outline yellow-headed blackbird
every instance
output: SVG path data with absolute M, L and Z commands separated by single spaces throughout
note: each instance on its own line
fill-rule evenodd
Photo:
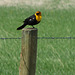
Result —
M 42 16 L 41 17 L 41 13 L 42 12 L 38 11 L 36 13 L 31 16 L 27 18 L 23 21 L 25 23 L 23 25 L 17 28 L 17 30 L 19 30 L 23 28 L 27 25 L 31 25 L 34 29 L 33 25 L 34 25 L 38 24 L 41 20 Z

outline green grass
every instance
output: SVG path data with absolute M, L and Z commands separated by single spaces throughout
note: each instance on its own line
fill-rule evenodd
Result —
M 41 37 L 70 37 L 68 36 L 74 37 L 75 35 L 75 11 L 74 9 L 70 9 L 66 10 L 65 9 L 61 10 L 51 9 L 52 10 L 42 8 L 38 9 L 39 8 L 30 8 L 12 7 L 0 7 L 0 37 L 21 37 L 21 31 L 18 31 L 15 29 L 21 25 L 22 25 L 22 21 L 27 17 L 28 17 L 34 13 L 38 10 L 41 10 L 42 14 L 42 19 L 41 23 L 34 27 L 38 28 L 38 36 Z M 37 57 L 36 71 L 36 75 L 74 75 L 75 73 L 75 40 L 73 39 L 42 39 L 38 39 Z M 19 39 L 11 39 L 13 40 L 7 39 L 9 40 L 0 40 L 0 75 L 19 75 L 19 68 L 20 60 L 21 44 L 21 40 Z M 29 27 L 31 26 L 26 26 Z

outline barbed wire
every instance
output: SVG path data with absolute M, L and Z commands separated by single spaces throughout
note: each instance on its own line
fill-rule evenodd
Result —
M 75 39 L 75 37 L 36 37 L 39 39 Z
M 19 38 L 1 38 L 0 39 L 4 40 L 5 39 L 5 40 L 8 39 L 21 39 L 21 37 L 17 37 Z
M 75 37 L 37 37 L 37 39 L 75 39 Z M 0 39 L 4 40 L 11 39 L 21 39 L 23 37 L 16 37 L 18 38 L 12 37 L 14 38 L 11 37 L 9 38 L 0 38 Z

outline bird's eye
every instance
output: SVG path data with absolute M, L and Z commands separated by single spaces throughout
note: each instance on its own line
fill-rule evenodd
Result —
M 39 15 L 39 13 L 36 13 L 36 15 Z

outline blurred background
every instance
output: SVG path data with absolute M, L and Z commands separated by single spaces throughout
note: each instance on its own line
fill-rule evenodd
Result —
M 22 30 L 18 31 L 16 29 L 23 24 L 24 19 L 32 15 L 37 11 L 41 11 L 42 13 L 42 18 L 41 22 L 37 25 L 35 26 L 38 30 L 38 37 L 75 37 L 75 0 L 35 0 L 37 1 L 33 0 L 0 0 L 0 38 L 21 38 L 22 34 Z M 37 54 L 36 71 L 36 75 L 74 75 L 75 73 L 75 39 L 69 39 L 65 38 L 67 39 L 38 39 L 37 50 Z M 19 75 L 20 58 L 21 48 L 21 39 L 0 39 L 0 75 Z M 32 27 L 30 26 L 26 26 L 25 28 Z
M 71 7 L 75 7 L 75 1 L 73 0 L 56 0 L 58 1 L 54 0 L 35 0 L 37 1 L 33 0 L 0 0 L 0 6 L 4 6 L 2 5 L 9 6 L 18 6 L 16 5 L 22 6 L 20 5 L 27 6 L 25 5 L 32 7 L 36 7 L 34 6 L 39 7 L 37 6 L 41 7 L 45 7 L 47 9 L 51 9 L 55 8 L 60 9 L 66 9 Z

